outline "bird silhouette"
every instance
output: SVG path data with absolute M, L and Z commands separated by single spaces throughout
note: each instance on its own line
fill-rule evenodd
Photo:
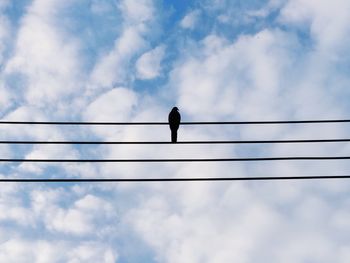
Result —
M 177 107 L 173 107 L 173 108 L 169 114 L 168 119 L 169 124 L 171 132 L 171 140 L 173 143 L 177 142 L 177 131 L 179 127 L 181 119 L 181 114 L 180 116 L 179 110 Z

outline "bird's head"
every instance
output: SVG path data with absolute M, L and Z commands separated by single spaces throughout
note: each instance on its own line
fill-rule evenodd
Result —
M 173 107 L 172 111 L 178 111 L 180 110 L 176 107 Z

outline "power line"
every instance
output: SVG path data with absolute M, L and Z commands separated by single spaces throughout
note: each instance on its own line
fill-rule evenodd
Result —
M 261 181 L 284 180 L 310 180 L 333 179 L 350 179 L 350 175 L 333 175 L 329 176 L 280 176 L 272 177 L 274 176 L 256 177 L 219 177 L 215 178 L 211 177 L 206 177 L 178 178 L 97 178 L 83 179 L 73 178 L 75 179 L 67 178 L 57 178 L 49 179 L 45 178 L 41 179 L 35 178 L 1 178 L 0 182 L 12 182 L 35 183 L 95 183 L 102 182 L 100 183 L 113 182 L 183 182 L 194 181 L 192 182 L 201 181 Z
M 181 122 L 181 125 L 249 125 L 253 124 L 254 125 L 277 124 L 293 124 L 328 123 L 345 123 L 350 122 L 350 119 L 327 119 L 323 120 L 298 120 L 276 121 L 245 121 L 211 122 Z M 26 124 L 31 125 L 124 125 L 122 126 L 131 125 L 144 125 L 142 126 L 151 125 L 169 125 L 168 122 L 94 122 L 72 121 L 73 122 L 65 121 L 0 121 L 0 124 L 22 125 Z
M 178 141 L 177 143 L 173 143 L 168 141 L 28 141 L 0 141 L 0 144 L 77 144 L 98 145 L 109 145 L 109 144 L 113 145 L 124 144 L 170 144 L 174 145 L 179 144 L 275 144 L 308 143 L 327 143 L 346 142 L 350 142 L 350 139 L 345 138 L 343 139 L 318 139 L 284 140 L 230 140 L 208 141 Z
M 281 161 L 302 160 L 306 161 L 315 160 L 346 160 L 350 159 L 350 156 L 290 156 L 286 157 L 263 157 L 241 158 L 205 158 L 183 159 L 0 159 L 0 162 L 21 162 L 44 163 L 58 163 L 62 162 L 71 163 L 131 163 L 136 163 L 143 162 L 141 163 L 168 162 L 236 162 L 259 161 Z

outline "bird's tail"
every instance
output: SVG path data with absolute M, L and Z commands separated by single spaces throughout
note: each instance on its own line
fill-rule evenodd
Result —
M 177 142 L 177 131 L 176 130 L 172 130 L 171 133 L 171 140 L 173 143 Z

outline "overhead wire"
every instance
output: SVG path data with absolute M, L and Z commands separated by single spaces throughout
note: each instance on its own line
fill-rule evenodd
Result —
M 128 182 L 182 182 L 215 181 L 266 181 L 289 180 L 313 180 L 336 179 L 350 179 L 350 175 L 326 175 L 314 176 L 266 176 L 244 177 L 200 177 L 178 178 L 0 178 L 0 182 L 12 182 L 16 183 L 20 182 L 27 183 L 93 183 Z
M 220 177 L 212 178 L 208 177 L 176 178 L 88 178 L 90 179 L 81 178 L 0 178 L 0 182 L 32 182 L 55 183 L 100 182 L 161 182 L 184 181 L 241 181 L 264 180 L 299 180 L 322 179 L 349 179 L 350 175 L 334 175 L 332 176 L 279 176 L 275 177 L 271 176 L 259 177 Z M 146 162 L 150 163 L 157 162 L 236 162 L 259 161 L 306 161 L 329 160 L 349 160 L 350 156 L 286 156 L 284 157 L 256 157 L 234 158 L 212 158 L 150 159 L 34 159 L 4 158 L 0 159 L 0 162 L 33 162 L 54 163 L 63 162 L 74 163 L 78 162 L 83 163 L 127 163 Z M 179 144 L 263 144 L 306 143 L 327 143 L 350 142 L 349 138 L 339 138 L 337 139 L 299 139 L 277 140 L 235 140 L 199 141 L 179 141 L 175 143 L 164 141 L 42 141 L 24 140 L 20 141 L 10 140 L 1 140 L 0 144 L 88 144 L 92 145 L 107 144 L 170 144 L 174 145 Z M 328 119 L 326 120 L 301 120 L 279 121 L 242 121 L 220 122 L 182 122 L 181 125 L 254 125 L 277 124 L 298 124 L 321 123 L 349 123 L 350 119 Z M 56 121 L 52 122 L 44 121 L 0 121 L 0 124 L 29 125 L 168 125 L 168 122 L 66 122 Z
M 168 141 L 37 141 L 27 140 L 23 141 L 5 140 L 0 141 L 0 144 L 77 144 L 100 145 L 107 145 L 112 144 L 110 145 L 127 144 L 169 144 L 173 145 L 180 144 L 281 144 L 304 143 L 329 143 L 350 142 L 350 138 L 344 138 L 340 139 L 303 139 L 299 140 L 295 139 L 285 140 L 228 140 L 206 141 L 179 141 L 175 143 Z
M 180 125 L 255 125 L 278 124 L 296 124 L 333 123 L 349 123 L 350 119 L 325 119 L 323 120 L 288 120 L 282 121 L 284 120 L 268 121 L 231 121 L 209 122 L 181 122 Z M 132 125 L 169 125 L 169 122 L 99 122 L 95 122 L 87 121 L 89 122 L 81 121 L 11 121 L 1 120 L 0 124 L 23 125 L 121 125 L 125 126 Z
M 301 161 L 324 160 L 346 160 L 350 159 L 350 156 L 288 156 L 286 157 L 259 157 L 237 158 L 194 158 L 190 159 L 186 158 L 176 159 L 117 159 L 24 159 L 8 158 L 4 158 L 0 159 L 0 162 L 19 162 L 42 163 L 55 163 L 59 162 L 72 163 L 141 163 L 170 162 L 237 162 L 260 161 Z

